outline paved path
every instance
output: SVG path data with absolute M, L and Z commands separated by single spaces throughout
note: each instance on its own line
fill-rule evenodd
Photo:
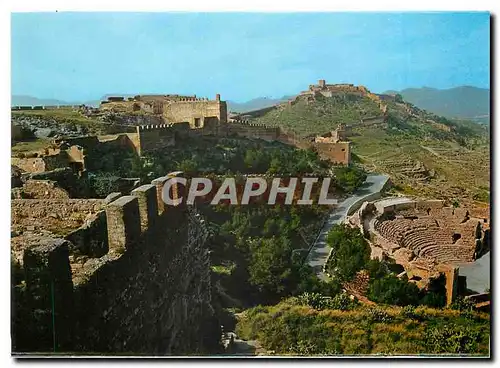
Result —
M 467 284 L 467 288 L 472 290 L 478 293 L 484 293 L 486 289 L 490 289 L 490 283 L 491 273 L 490 268 L 491 266 L 490 251 L 472 263 L 459 264 L 459 276 L 466 276 Z
M 342 223 L 345 219 L 349 210 L 354 203 L 360 205 L 363 203 L 363 199 L 380 192 L 388 180 L 390 178 L 386 175 L 369 175 L 366 180 L 365 184 L 353 195 L 343 201 L 338 203 L 337 207 L 330 213 L 326 221 L 310 251 L 306 260 L 316 273 L 319 278 L 326 281 L 328 278 L 323 271 L 323 266 L 326 262 L 331 248 L 326 243 L 326 238 L 329 231 L 333 225 Z

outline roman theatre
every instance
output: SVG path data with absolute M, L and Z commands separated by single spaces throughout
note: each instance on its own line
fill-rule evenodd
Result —
M 489 215 L 487 211 L 473 210 L 462 208 L 446 207 L 443 200 L 416 200 L 404 197 L 399 197 L 370 202 L 364 202 L 360 208 L 346 220 L 353 226 L 357 226 L 362 230 L 370 245 L 372 258 L 391 259 L 404 268 L 401 274 L 405 274 L 420 287 L 427 287 L 430 281 L 438 277 L 443 273 L 446 277 L 446 287 L 449 291 L 448 302 L 452 299 L 454 293 L 450 291 L 457 288 L 458 266 L 465 263 L 472 262 L 486 252 L 489 248 Z

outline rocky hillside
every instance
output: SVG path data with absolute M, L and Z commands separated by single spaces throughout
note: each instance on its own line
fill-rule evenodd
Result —
M 353 142 L 354 159 L 369 170 L 390 174 L 398 190 L 407 194 L 415 194 L 426 197 L 445 199 L 458 203 L 489 202 L 489 127 L 466 121 L 451 120 L 418 108 L 411 103 L 389 96 L 379 95 L 379 100 L 368 92 L 364 95 L 345 93 L 335 94 L 331 97 L 319 96 L 300 96 L 292 103 L 284 103 L 254 119 L 257 122 L 270 125 L 278 125 L 303 137 L 313 137 L 336 128 L 340 122 L 348 125 L 353 129 L 348 139 Z
M 162 122 L 157 116 L 141 114 L 121 114 L 107 111 L 103 112 L 97 109 L 86 106 L 75 109 L 69 107 L 57 109 L 39 110 L 28 110 L 12 111 L 11 122 L 16 129 L 13 129 L 13 140 L 20 140 L 37 138 L 42 139 L 58 136 L 79 136 L 89 134 L 99 135 L 112 134 L 127 132 L 134 132 L 136 125 L 158 124 Z

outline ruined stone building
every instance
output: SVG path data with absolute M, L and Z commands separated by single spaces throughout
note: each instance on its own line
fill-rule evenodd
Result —
M 363 86 L 356 86 L 352 84 L 327 84 L 325 80 L 319 80 L 317 85 L 309 85 L 309 90 L 300 92 L 300 95 L 311 95 L 320 94 L 326 97 L 331 97 L 338 93 L 348 93 L 362 95 L 366 95 L 368 92 L 367 88 Z
M 351 160 L 351 144 L 348 140 L 348 135 L 351 134 L 351 128 L 341 123 L 335 130 L 320 136 L 315 136 L 314 145 L 322 157 L 336 163 L 350 164 Z
M 281 127 L 264 125 L 241 119 L 241 115 L 228 122 L 226 101 L 221 101 L 219 93 L 214 100 L 192 96 L 170 95 L 139 95 L 127 98 L 118 96 L 109 97 L 107 101 L 102 101 L 99 110 L 104 112 L 109 111 L 125 116 L 148 117 L 163 123 L 140 123 L 143 119 L 138 119 L 135 133 L 129 132 L 116 135 L 112 138 L 108 137 L 104 140 L 96 136 L 57 139 L 53 143 L 54 149 L 46 152 L 41 152 L 35 157 L 17 157 L 12 160 L 13 165 L 27 172 L 42 172 L 69 166 L 76 172 L 82 173 L 89 165 L 89 153 L 104 146 L 126 147 L 140 156 L 166 147 L 175 146 L 178 139 L 193 136 L 229 137 L 233 136 L 282 142 L 302 149 L 311 148 L 316 149 L 322 158 L 337 164 L 349 165 L 351 161 L 351 148 L 348 140 L 349 128 L 342 124 L 335 130 L 317 138 L 312 142 L 284 131 Z M 320 80 L 319 86 L 310 86 L 310 93 L 321 91 L 355 91 L 366 94 L 366 88 L 349 85 L 329 85 Z M 265 111 L 275 107 L 267 107 Z

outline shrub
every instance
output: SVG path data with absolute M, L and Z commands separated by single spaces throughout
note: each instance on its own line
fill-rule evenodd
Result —
M 446 297 L 444 293 L 432 292 L 429 291 L 424 295 L 420 302 L 421 305 L 424 305 L 437 308 L 441 308 L 445 306 L 446 304 Z
M 327 271 L 335 276 L 341 281 L 350 281 L 358 271 L 365 267 L 370 258 L 370 248 L 359 229 L 350 227 L 344 224 L 333 226 L 327 237 L 327 244 L 332 247 L 334 256 L 330 257 L 327 264 Z
M 306 292 L 298 296 L 298 300 L 301 305 L 307 305 L 315 309 L 320 310 L 324 309 L 325 305 L 325 300 L 324 302 L 325 297 L 318 293 L 310 293 Z
M 402 317 L 410 319 L 416 319 L 420 318 L 420 314 L 416 312 L 416 307 L 412 305 L 408 305 L 408 306 L 403 307 L 400 313 Z
M 451 324 L 432 328 L 427 330 L 425 334 L 425 344 L 428 349 L 436 353 L 448 353 L 459 354 L 476 352 L 478 343 L 480 339 L 480 333 L 471 329 L 469 326 L 460 326 Z
M 357 189 L 365 182 L 367 175 L 363 170 L 354 166 L 352 167 L 347 167 L 343 166 L 341 167 L 337 167 L 334 169 L 335 177 L 337 184 L 344 192 L 351 193 Z
M 358 305 L 358 301 L 356 299 L 352 300 L 346 293 L 340 293 L 332 297 L 324 296 L 318 293 L 306 293 L 301 294 L 297 299 L 299 304 L 303 305 L 307 305 L 317 310 L 332 309 L 345 311 L 354 309 Z
M 455 302 L 450 305 L 450 308 L 454 310 L 465 311 L 469 311 L 473 310 L 474 306 L 473 302 L 462 297 L 460 297 L 455 300 Z
M 349 295 L 345 293 L 341 293 L 331 298 L 328 302 L 328 309 L 333 309 L 345 311 L 354 309 L 359 303 L 356 299 L 351 299 Z
M 372 308 L 368 309 L 368 316 L 367 314 L 368 319 L 372 322 L 388 322 L 392 321 L 393 318 L 385 311 L 381 309 L 375 308 Z
M 401 306 L 410 304 L 411 305 L 417 305 L 419 301 L 419 289 L 415 284 L 411 283 L 405 278 L 399 278 L 391 274 L 389 274 L 380 279 L 371 280 L 369 287 L 368 294 L 369 299 L 378 303 L 392 304 Z

